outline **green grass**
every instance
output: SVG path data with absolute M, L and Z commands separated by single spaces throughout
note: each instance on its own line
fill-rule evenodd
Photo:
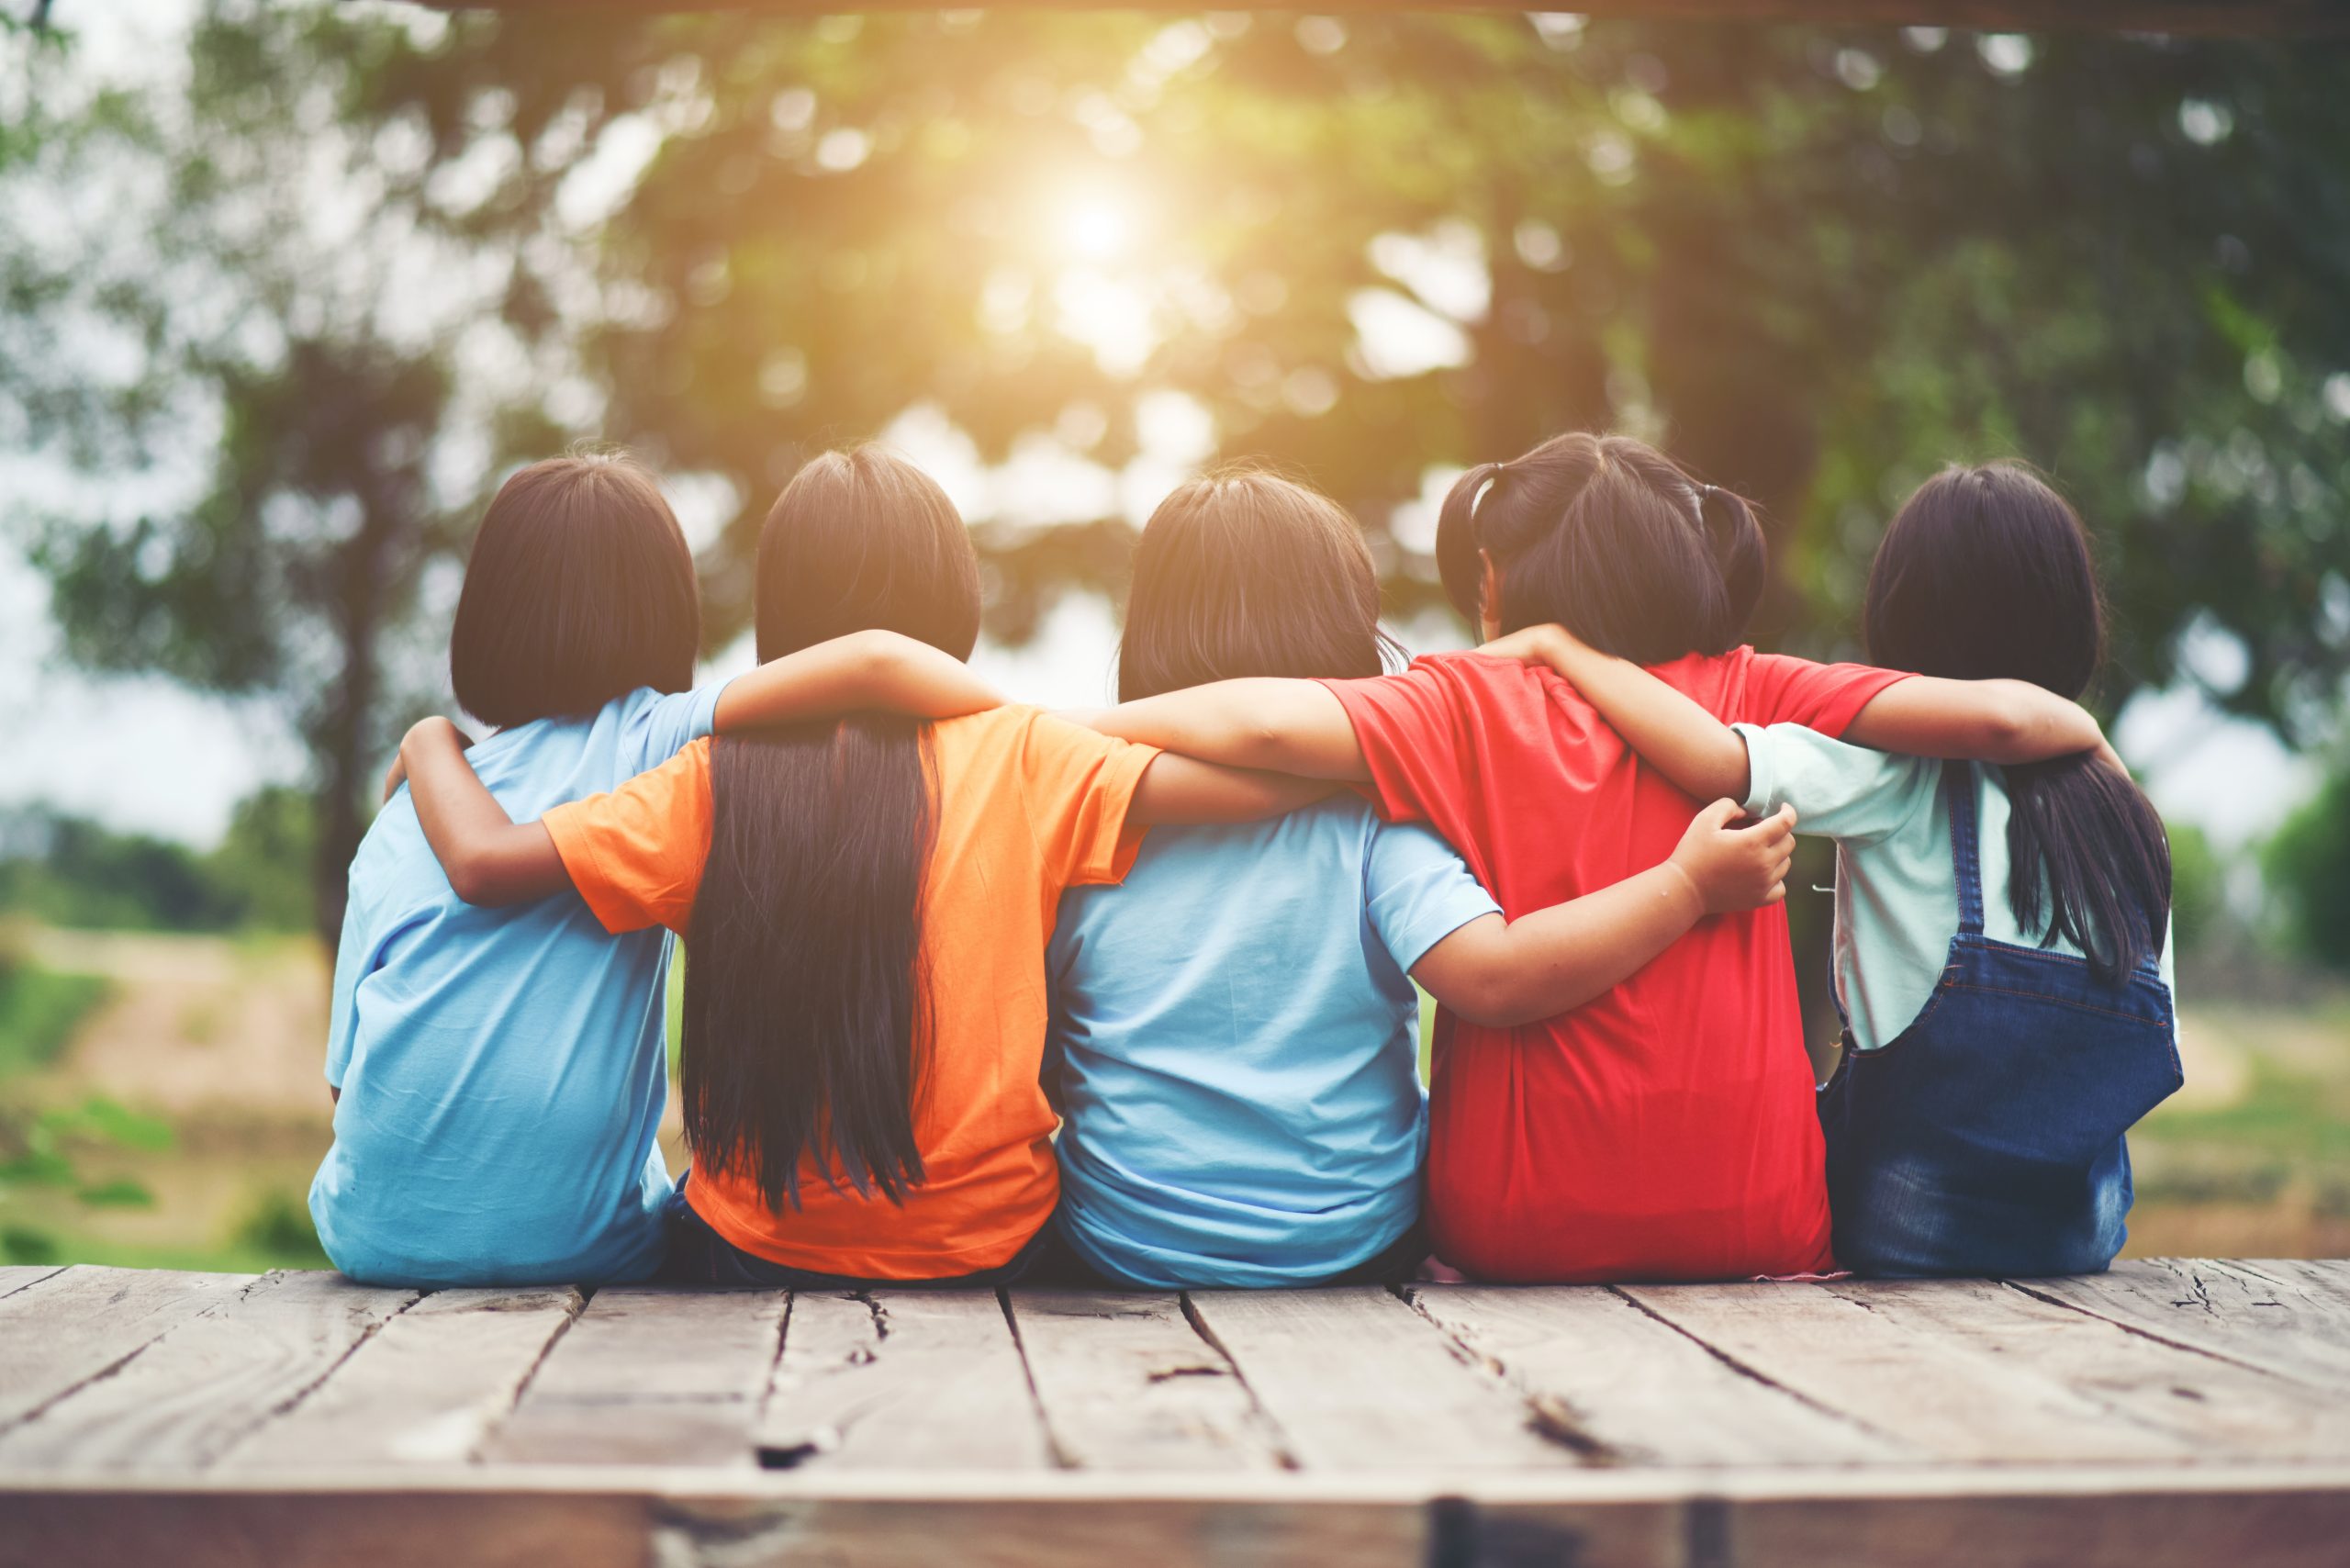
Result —
M 106 999 L 110 982 L 99 977 L 54 972 L 26 964 L 0 970 L 0 1079 L 39 1069 L 55 1060 L 85 1017 Z
M 2350 1164 L 2350 1108 L 2341 1103 L 2350 1098 L 2340 1084 L 2315 1074 L 2294 1071 L 2269 1059 L 2255 1057 L 2250 1065 L 2248 1084 L 2242 1099 L 2223 1106 L 2160 1107 L 2147 1118 L 2138 1136 L 2151 1141 L 2232 1145 L 2279 1159 L 2319 1165 Z

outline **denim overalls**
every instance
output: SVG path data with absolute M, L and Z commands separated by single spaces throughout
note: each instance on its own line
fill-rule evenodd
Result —
M 1908 1028 L 1879 1050 L 1856 1052 L 1848 1026 L 1842 1060 L 1819 1096 L 1836 1255 L 1842 1266 L 1864 1276 L 2032 1276 L 2103 1271 L 2123 1243 L 2133 1189 L 2124 1132 L 2182 1083 L 2171 996 L 2151 958 L 2120 985 L 2100 982 L 2082 958 L 1986 938 L 1973 765 L 1946 762 L 1941 784 L 1949 817 L 1961 922 L 1931 999 Z

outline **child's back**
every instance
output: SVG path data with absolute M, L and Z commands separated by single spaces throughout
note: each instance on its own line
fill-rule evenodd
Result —
M 1417 1078 L 1417 1003 L 1409 971 L 1437 941 L 1496 908 L 1449 846 L 1423 828 L 1382 824 L 1363 802 L 1347 796 L 1264 823 L 1158 830 L 1122 885 L 1076 889 L 1064 898 L 1050 952 L 1063 1103 L 1061 1234 L 1092 1270 L 1139 1287 L 1303 1285 L 1358 1270 L 1405 1242 L 1416 1226 L 1426 1103 Z
M 2101 1271 L 2121 1247 L 2132 1192 L 2125 1131 L 2179 1085 L 2168 944 L 2127 974 L 2103 979 L 2075 941 L 2019 921 L 2010 890 L 2010 798 L 2000 768 L 1863 752 L 1793 726 L 1748 733 L 1755 803 L 1796 802 L 1804 829 L 1838 841 L 1836 981 L 1847 1025 L 1845 1058 L 1821 1096 L 1838 1260 L 1862 1273 L 2040 1275 Z
M 344 1273 L 375 1282 L 442 1284 L 625 1280 L 649 1276 L 661 1261 L 661 1209 L 671 1187 L 656 1140 L 666 1092 L 663 998 L 671 939 L 659 930 L 610 937 L 576 895 L 503 911 L 470 907 L 451 890 L 404 790 L 377 817 L 355 858 L 334 984 L 327 1079 L 340 1090 L 334 1144 L 312 1185 L 311 1210 L 329 1256 Z M 711 731 L 714 689 L 666 696 L 643 689 L 610 701 L 589 720 L 543 719 L 491 736 L 468 754 L 484 782 L 520 820 L 615 787 Z

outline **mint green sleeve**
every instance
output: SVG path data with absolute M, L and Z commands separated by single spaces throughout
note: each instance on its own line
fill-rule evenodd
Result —
M 1867 845 L 1886 837 L 1923 812 L 1931 810 L 1942 770 L 1939 761 L 1893 755 L 1851 745 L 1795 723 L 1763 726 L 1740 723 L 1732 726 L 1748 746 L 1751 790 L 1743 807 L 1751 813 L 1767 815 L 1790 803 L 1797 812 L 1797 833 Z

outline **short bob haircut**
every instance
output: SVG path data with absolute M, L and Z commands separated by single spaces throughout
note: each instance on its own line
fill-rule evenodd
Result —
M 1501 571 L 1499 628 L 1505 633 L 1531 625 L 1558 622 L 1596 649 L 1649 666 L 1692 654 L 1720 655 L 1738 644 L 1764 585 L 1767 551 L 1750 504 L 1728 490 L 1702 483 L 1653 447 L 1632 438 L 1577 432 L 1555 437 L 1512 461 L 1472 467 L 1449 490 L 1440 513 L 1437 554 L 1448 598 L 1472 624 L 1481 620 L 1480 550 L 1489 553 Z
M 1380 598 L 1373 563 L 1358 525 L 1336 502 L 1310 488 L 1269 472 L 1237 468 L 1187 483 L 1165 498 L 1140 536 L 1119 663 L 1119 700 L 1127 701 L 1220 679 L 1261 677 L 1343 678 L 1381 675 L 1391 643 L 1379 629 Z
M 623 455 L 568 455 L 531 465 L 508 478 L 488 508 L 475 540 L 452 632 L 450 658 L 453 692 L 464 710 L 486 724 L 506 728 L 549 717 L 583 717 L 640 687 L 668 693 L 690 688 L 700 641 L 700 614 L 694 560 L 678 524 L 651 473 Z

